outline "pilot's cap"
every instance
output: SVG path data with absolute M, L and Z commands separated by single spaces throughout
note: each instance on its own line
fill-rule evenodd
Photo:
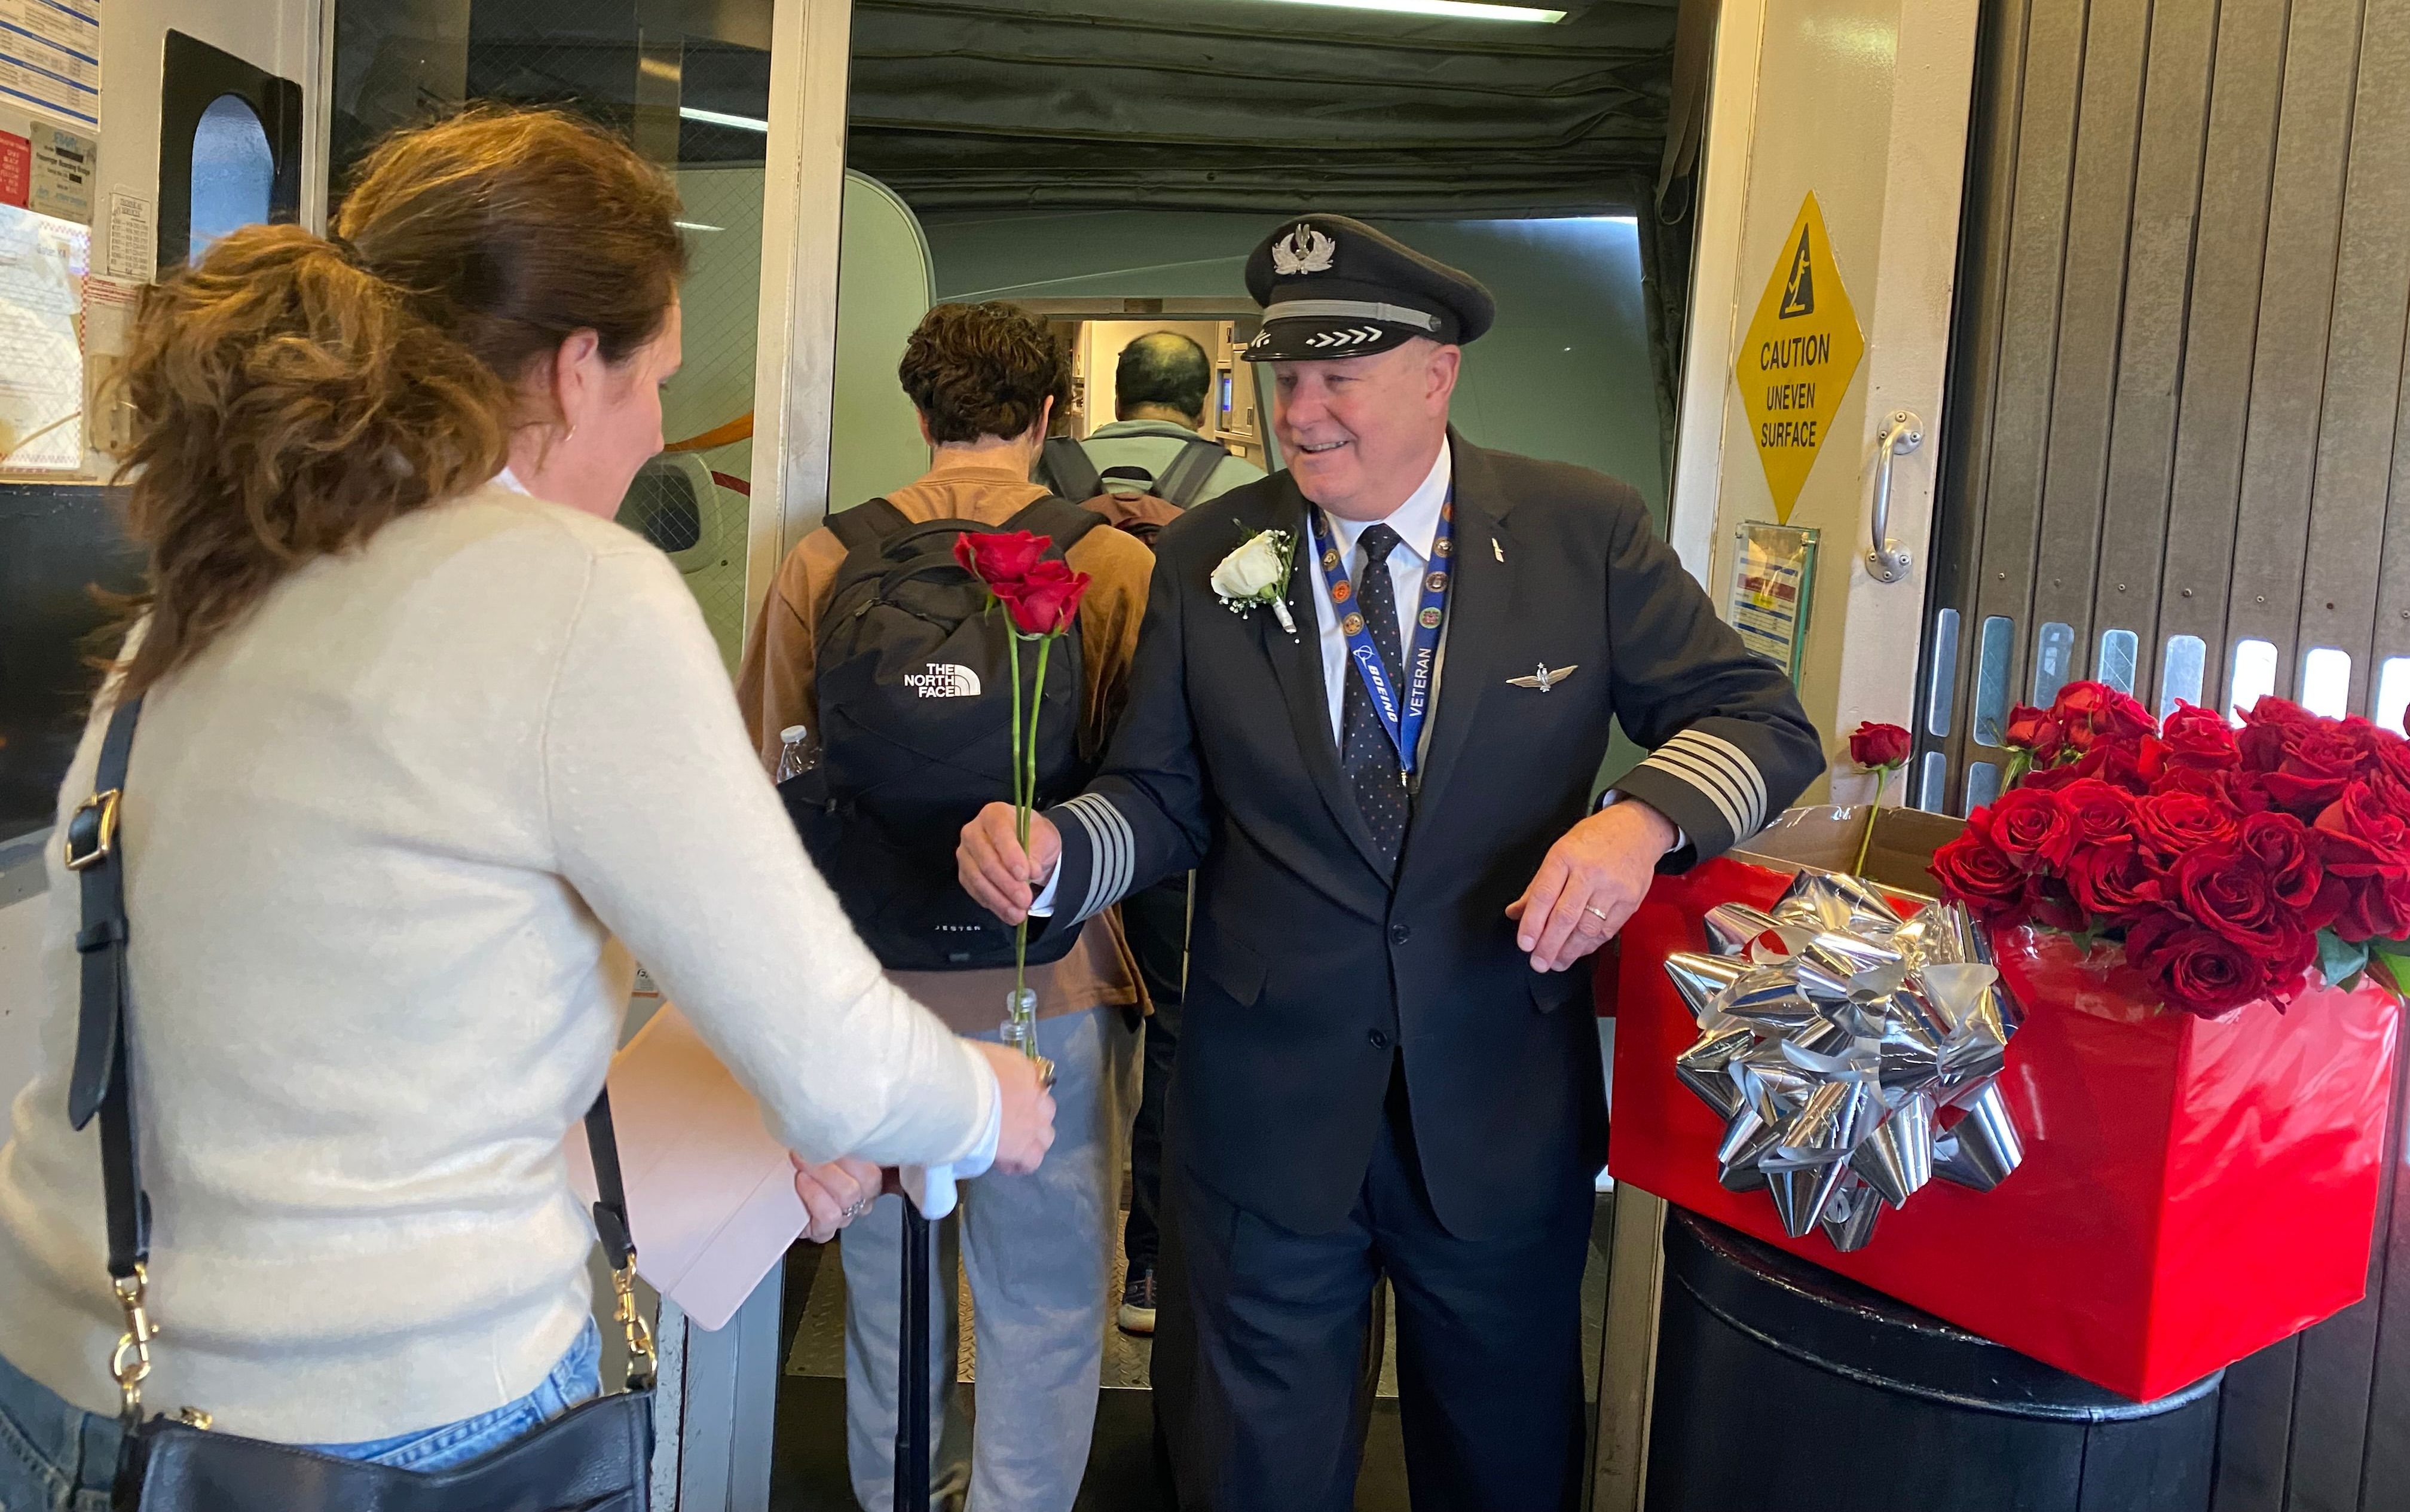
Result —
M 1474 341 L 1492 325 L 1496 309 L 1490 293 L 1475 278 L 1424 255 L 1359 221 L 1343 215 L 1314 213 L 1285 222 L 1253 252 L 1244 271 L 1248 292 L 1264 309 L 1263 328 L 1242 355 L 1251 362 L 1343 358 L 1386 351 L 1418 336 L 1455 345 Z

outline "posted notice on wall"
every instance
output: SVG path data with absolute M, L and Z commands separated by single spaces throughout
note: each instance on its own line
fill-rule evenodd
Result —
M 1737 533 L 1738 549 L 1727 618 L 1749 650 L 1780 666 L 1795 681 L 1799 674 L 1810 607 L 1818 531 L 1759 521 L 1743 524 Z
M 80 471 L 84 461 L 84 368 L 79 327 L 84 279 L 89 270 L 89 228 L 81 224 L 0 205 L 0 472 Z
M 100 121 L 100 0 L 0 0 L 0 100 L 11 106 L 28 106 L 55 117 L 71 130 L 95 134 Z

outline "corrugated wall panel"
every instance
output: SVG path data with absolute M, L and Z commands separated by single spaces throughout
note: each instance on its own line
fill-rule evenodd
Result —
M 2056 316 L 2062 291 L 2080 88 L 2083 76 L 2085 8 L 2083 0 L 2032 0 L 2026 18 L 2023 88 L 2004 283 L 2002 342 L 1990 420 L 1989 467 L 1974 611 L 1967 619 L 1970 645 L 1983 620 L 2003 617 L 2021 630 L 2029 625 L 2060 328 Z M 2027 662 L 2021 637 L 2004 670 L 2011 691 L 2025 686 Z
M 2313 647 L 2337 648 L 2351 657 L 2348 707 L 2367 708 L 2379 566 L 2384 540 L 2403 368 L 2405 304 L 2410 304 L 2410 4 L 2403 0 L 2368 0 L 2361 36 L 2335 281 L 2333 330 L 2328 352 L 2316 478 L 2309 527 L 2298 640 L 2305 654 Z
M 2163 661 L 2170 637 L 2195 636 L 2204 647 L 2203 698 L 2215 707 L 2227 677 L 2225 629 L 2234 555 L 2235 527 L 2268 217 L 2285 48 L 2286 0 L 2226 0 L 2218 7 L 2217 38 L 2201 176 L 2199 221 L 2183 368 L 2183 385 L 2160 602 L 2159 651 Z
M 2091 7 L 2085 44 L 2069 209 L 2056 366 L 2050 401 L 2050 424 L 2031 609 L 2037 646 L 2016 696 L 2033 703 L 2054 696 L 2059 684 L 2090 675 L 2095 571 L 2098 556 L 2119 349 L 2145 59 L 2152 17 L 2145 5 L 2103 3 Z
M 2291 9 L 2261 287 L 2236 540 L 2249 545 L 2235 556 L 2227 632 L 2229 647 L 2249 639 L 2275 646 L 2274 692 L 2290 697 L 2296 687 L 2299 623 L 2308 515 L 2316 461 L 2360 16 L 2359 0 L 2295 0 Z
M 2160 663 L 2159 599 L 2184 366 L 2185 318 L 2201 189 L 2201 166 L 2217 21 L 2216 0 L 2164 0 L 2153 8 L 2125 282 L 2125 299 L 2093 618 L 2096 625 L 2133 630 L 2140 646 L 2136 692 L 2149 697 Z

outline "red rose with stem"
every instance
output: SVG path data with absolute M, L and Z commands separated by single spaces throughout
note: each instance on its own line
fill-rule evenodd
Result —
M 1013 796 L 1017 839 L 1026 850 L 1035 799 L 1038 719 L 1053 641 L 1068 630 L 1091 580 L 1088 574 L 1073 573 L 1063 560 L 1047 560 L 1052 539 L 1030 531 L 964 531 L 957 538 L 953 553 L 959 565 L 986 586 L 994 603 L 1005 611 L 1012 694 Z M 1009 1030 L 1026 1056 L 1038 1059 L 1034 1010 L 1025 984 L 1027 919 L 1016 926 L 1016 975 Z M 1023 715 L 1020 644 L 1025 639 L 1038 642 L 1038 658 L 1025 730 Z
M 1051 545 L 1049 537 L 1027 531 L 962 531 L 957 537 L 952 555 L 961 566 L 1000 597 L 1000 589 L 1022 581 L 1040 562 Z
M 1892 771 L 1906 763 L 1912 749 L 1912 738 L 1908 729 L 1892 724 L 1864 720 L 1850 736 L 1849 747 L 1851 761 L 1876 775 L 1877 783 L 1853 871 L 1864 871 L 1881 802 L 1882 792 Z

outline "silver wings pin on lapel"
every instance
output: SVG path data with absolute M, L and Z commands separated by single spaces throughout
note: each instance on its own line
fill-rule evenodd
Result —
M 1508 685 L 1521 688 L 1533 689 L 1544 693 L 1550 691 L 1554 686 L 1566 680 L 1577 670 L 1577 664 L 1551 670 L 1544 662 L 1537 664 L 1534 675 L 1507 678 Z

